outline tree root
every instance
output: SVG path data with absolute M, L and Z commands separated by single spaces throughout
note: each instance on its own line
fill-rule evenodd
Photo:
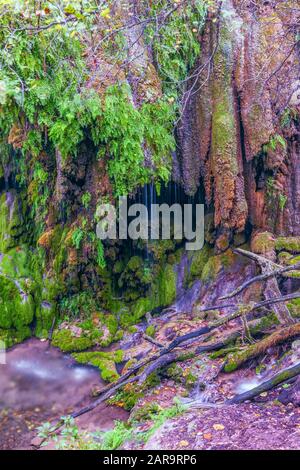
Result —
M 290 379 L 300 374 L 300 363 L 299 363 L 291 367 L 283 370 L 272 377 L 258 386 L 246 392 L 237 395 L 231 399 L 226 401 L 225 404 L 236 404 L 241 403 L 247 400 L 250 400 L 262 393 L 271 389 L 284 382 L 286 382 Z

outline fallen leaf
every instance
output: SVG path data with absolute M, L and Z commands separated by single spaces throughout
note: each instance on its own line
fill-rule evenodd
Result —
M 224 430 L 225 426 L 221 424 L 214 424 L 213 426 L 214 430 L 218 431 L 219 430 Z
M 204 439 L 210 440 L 212 437 L 211 433 L 206 433 L 203 435 Z
M 261 397 L 265 397 L 269 395 L 268 394 L 267 392 L 264 392 L 260 394 Z
M 185 447 L 189 445 L 189 442 L 185 440 L 183 440 L 179 442 L 179 445 L 183 447 Z

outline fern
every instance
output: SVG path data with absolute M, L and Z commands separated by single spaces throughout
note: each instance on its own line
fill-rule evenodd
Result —
M 105 257 L 104 252 L 104 248 L 103 244 L 101 240 L 98 240 L 97 245 L 97 262 L 98 266 L 102 269 L 105 269 L 106 265 Z
M 80 249 L 81 243 L 84 238 L 84 233 L 82 229 L 83 228 L 76 228 L 72 234 L 72 243 L 74 247 L 78 250 Z

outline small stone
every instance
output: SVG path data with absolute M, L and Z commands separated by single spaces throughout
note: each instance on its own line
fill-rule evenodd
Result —
M 40 447 L 43 441 L 43 439 L 36 436 L 36 437 L 32 439 L 30 445 L 34 447 Z

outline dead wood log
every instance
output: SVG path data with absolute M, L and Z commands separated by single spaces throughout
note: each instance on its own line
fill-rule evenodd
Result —
M 244 314 L 245 314 L 245 307 L 235 312 L 220 319 L 211 324 L 178 337 L 167 346 L 143 361 L 137 364 L 126 373 L 119 378 L 115 383 L 108 385 L 98 392 L 101 396 L 111 392 L 111 390 L 115 391 L 117 390 L 127 383 L 127 380 L 141 369 L 150 363 L 156 360 L 162 356 L 170 352 L 177 347 L 191 339 L 196 339 L 204 335 L 209 333 L 215 329 Z M 268 305 L 273 303 L 285 301 L 300 297 L 300 292 L 281 297 L 278 299 L 273 299 L 256 304 L 246 308 L 248 313 L 256 308 Z
M 241 336 L 242 332 L 241 328 L 237 329 L 224 338 L 220 338 L 220 340 L 214 343 L 203 344 L 199 346 L 194 350 L 196 355 L 200 354 L 204 352 L 210 352 L 217 351 L 227 346 L 236 340 Z M 264 316 L 260 318 L 253 320 L 248 323 L 249 330 L 251 334 L 251 336 L 256 337 L 270 331 L 274 324 L 271 319 L 270 315 L 268 316 Z
M 282 268 L 282 266 L 277 263 L 276 263 L 269 259 L 257 254 L 241 248 L 234 248 L 232 251 L 237 254 L 239 254 L 245 256 L 254 261 L 258 263 L 259 266 L 263 266 L 269 269 L 270 272 L 277 269 L 277 270 Z
M 231 372 L 235 370 L 248 361 L 257 357 L 261 355 L 266 352 L 269 348 L 277 345 L 287 340 L 296 336 L 300 335 L 300 322 L 289 326 L 285 328 L 281 328 L 270 335 L 264 338 L 258 342 L 246 348 L 245 350 L 239 351 L 230 355 L 224 365 L 224 372 Z
M 163 348 L 164 346 L 163 344 L 157 341 L 153 338 L 145 334 L 143 334 L 143 338 L 147 341 L 151 343 L 160 348 Z
M 173 362 L 177 359 L 178 355 L 178 353 L 171 353 L 160 357 L 157 360 L 152 363 L 147 367 L 145 369 L 140 375 L 138 381 L 139 384 L 143 384 L 149 375 L 156 371 L 156 370 L 161 368 Z
M 289 380 L 290 379 L 300 374 L 300 363 L 297 364 L 289 368 L 283 370 L 276 374 L 268 380 L 262 383 L 258 386 L 246 392 L 237 395 L 231 399 L 226 401 L 225 404 L 236 404 L 241 403 L 247 400 L 250 400 L 262 393 L 266 391 L 270 390 L 274 388 L 278 385 Z

